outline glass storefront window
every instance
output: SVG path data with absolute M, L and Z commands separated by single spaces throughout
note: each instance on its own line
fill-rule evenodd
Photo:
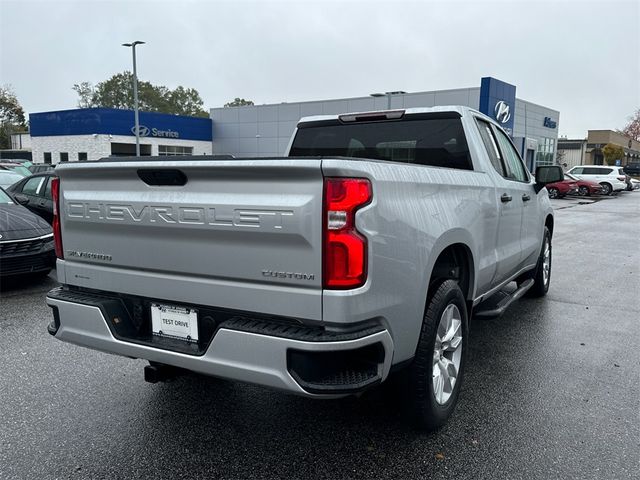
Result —
M 543 138 L 539 143 L 536 158 L 536 166 L 554 165 L 554 161 L 555 139 L 551 138 Z

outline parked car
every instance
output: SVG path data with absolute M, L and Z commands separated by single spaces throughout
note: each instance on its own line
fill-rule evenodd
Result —
M 602 193 L 602 187 L 599 183 L 588 180 L 582 180 L 570 174 L 565 173 L 565 179 L 576 182 L 578 186 L 578 194 L 582 196 L 588 196 Z
M 35 164 L 28 167 L 28 168 L 33 174 L 51 172 L 55 170 L 55 166 L 50 164 Z
M 0 158 L 0 162 L 7 163 L 12 163 L 22 165 L 26 167 L 30 167 L 34 164 L 29 160 L 25 159 L 11 158 Z
M 640 176 L 640 162 L 634 162 L 626 165 L 623 169 L 626 174 L 632 176 Z
M 17 182 L 26 177 L 22 174 L 9 170 L 0 170 L 0 188 L 7 188 Z
M 0 162 L 0 170 L 11 171 L 17 173 L 24 177 L 32 174 L 28 167 L 21 165 L 23 164 L 8 162 Z
M 53 173 L 43 173 L 30 176 L 22 179 L 5 190 L 13 197 L 15 202 L 24 206 L 51 224 L 53 219 L 53 205 L 51 191 L 51 179 L 57 176 Z
M 627 186 L 625 182 L 625 174 L 622 167 L 593 165 L 574 166 L 567 173 L 582 180 L 587 180 L 599 183 L 602 187 L 602 194 L 609 195 L 615 192 L 625 190 Z
M 576 181 L 571 179 L 566 178 L 563 180 L 558 182 L 547 184 L 546 187 L 550 198 L 562 198 L 567 195 L 571 195 L 579 193 L 578 185 Z
M 34 214 L 24 207 L 13 202 L 11 196 L 0 188 L 0 276 L 3 282 L 10 276 L 30 274 L 37 275 L 47 275 L 55 264 L 54 241 L 51 226 L 42 219 Z
M 540 166 L 533 179 L 508 135 L 495 120 L 467 107 L 438 107 L 309 117 L 298 122 L 286 158 L 225 159 L 148 157 L 59 164 L 52 185 L 55 215 L 53 225 L 61 286 L 46 295 L 55 315 L 47 330 L 57 339 L 128 357 L 146 359 L 145 380 L 157 383 L 174 367 L 259 384 L 314 398 L 333 398 L 360 393 L 387 380 L 392 371 L 399 375 L 397 389 L 415 426 L 432 430 L 444 424 L 455 408 L 464 373 L 471 316 L 497 316 L 525 294 L 544 297 L 550 285 L 554 216 L 544 184 L 563 180 L 560 166 Z M 517 287 L 495 301 L 494 294 L 515 280 Z

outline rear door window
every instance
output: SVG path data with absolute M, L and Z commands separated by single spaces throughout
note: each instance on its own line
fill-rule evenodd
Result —
M 501 130 L 496 128 L 495 131 L 500 149 L 502 154 L 507 172 L 506 178 L 522 182 L 528 182 L 529 178 L 526 169 L 517 152 L 506 135 Z
M 347 122 L 331 121 L 299 125 L 290 152 L 291 157 L 323 156 L 328 157 L 345 156 L 449 168 L 472 170 L 472 164 L 460 117 L 456 114 L 428 114 L 424 115 L 410 115 L 401 120 L 357 122 Z
M 41 190 L 41 186 L 44 180 L 44 177 L 33 177 L 28 180 L 23 186 L 22 193 L 26 195 L 31 195 L 35 196 L 39 195 Z
M 497 144 L 489 123 L 480 119 L 476 119 L 481 136 L 490 160 L 494 168 L 501 176 L 506 177 L 506 173 Z

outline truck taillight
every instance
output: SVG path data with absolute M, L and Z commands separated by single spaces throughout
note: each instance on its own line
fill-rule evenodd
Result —
M 52 226 L 54 238 L 55 253 L 58 258 L 63 259 L 64 257 L 62 243 L 61 228 L 60 217 L 59 194 L 60 182 L 59 178 L 56 177 L 51 179 L 51 189 L 53 204 L 53 217 Z
M 357 231 L 355 224 L 355 214 L 358 209 L 370 202 L 372 195 L 371 183 L 367 179 L 355 178 L 324 178 L 324 218 L 323 287 L 330 289 L 349 289 L 361 286 L 365 283 L 367 274 L 367 239 Z

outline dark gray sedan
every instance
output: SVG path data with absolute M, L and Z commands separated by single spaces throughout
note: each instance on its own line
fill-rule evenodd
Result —
M 51 226 L 44 220 L 15 202 L 4 190 L 0 188 L 0 276 L 4 282 L 7 277 L 18 275 L 47 275 L 55 264 L 55 259 L 53 235 Z

